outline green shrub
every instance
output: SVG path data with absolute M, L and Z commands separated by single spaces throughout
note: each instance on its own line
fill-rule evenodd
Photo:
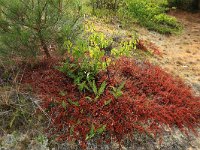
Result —
M 65 38 L 69 38 L 75 34 L 77 21 L 80 16 L 80 5 L 77 5 L 78 3 L 71 0 L 68 1 L 64 0 L 33 0 L 35 1 L 27 0 L 14 0 L 10 1 L 6 0 L 1 0 L 0 3 L 1 12 L 0 21 L 0 54 L 5 56 L 30 57 L 35 57 L 43 51 L 47 57 L 50 57 L 50 52 L 49 48 L 52 44 L 56 47 L 60 46 L 65 39 Z
M 80 91 L 87 90 L 93 91 L 94 87 L 95 87 L 93 83 L 95 79 L 97 74 L 101 71 L 105 71 L 107 66 L 110 62 L 111 60 L 106 58 L 106 50 L 110 45 L 112 41 L 107 39 L 106 38 L 104 34 L 94 32 L 88 37 L 88 41 L 82 40 L 77 41 L 75 45 L 74 45 L 69 41 L 65 41 L 65 46 L 68 51 L 68 57 L 66 61 L 63 65 L 63 66 L 59 68 L 60 71 L 65 73 L 67 76 L 73 79 L 76 85 L 78 85 Z
M 175 33 L 180 31 L 181 30 L 181 26 L 180 25 L 175 18 L 167 15 L 166 12 L 167 11 L 166 4 L 168 4 L 163 1 L 163 3 L 157 3 L 153 1 L 145 0 L 141 1 L 139 0 L 135 0 L 133 1 L 127 1 L 126 5 L 129 12 L 134 18 L 136 18 L 139 23 L 149 29 L 157 31 L 161 33 Z
M 117 7 L 114 8 L 116 9 L 110 9 L 113 7 L 107 7 L 107 3 L 110 4 L 115 4 L 115 1 L 108 1 L 104 2 L 96 0 L 94 0 L 93 2 L 92 0 L 94 14 L 99 17 L 105 17 L 109 18 L 110 16 L 115 17 L 117 16 L 121 23 L 125 26 L 130 23 L 133 22 L 139 22 L 139 24 L 148 28 L 149 29 L 154 30 L 161 33 L 167 34 L 176 33 L 180 31 L 181 30 L 181 26 L 174 17 L 169 16 L 165 13 L 168 9 L 168 1 L 166 0 L 158 0 L 160 1 L 152 0 L 127 0 L 117 1 Z
M 78 40 L 74 46 L 70 41 L 65 41 L 65 46 L 68 51 L 68 56 L 66 62 L 60 67 L 59 68 L 60 71 L 64 73 L 69 77 L 73 79 L 75 84 L 78 85 L 79 90 L 82 91 L 88 90 L 94 93 L 97 93 L 97 98 L 100 94 L 99 95 L 96 91 L 98 90 L 93 90 L 98 88 L 96 85 L 95 81 L 98 74 L 103 71 L 108 71 L 107 68 L 110 64 L 112 62 L 112 58 L 116 57 L 125 56 L 131 56 L 132 52 L 132 50 L 136 49 L 137 39 L 133 38 L 132 40 L 128 41 L 122 41 L 120 47 L 119 45 L 118 49 L 112 48 L 112 44 L 113 40 L 111 39 L 106 38 L 106 36 L 102 33 L 95 32 L 93 29 L 88 29 L 91 31 L 87 40 Z M 109 79 L 109 72 L 107 72 L 108 77 Z

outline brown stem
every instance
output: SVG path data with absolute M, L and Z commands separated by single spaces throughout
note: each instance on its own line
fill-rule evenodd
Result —
M 108 69 L 108 65 L 106 57 L 105 56 L 106 68 L 107 75 L 109 82 L 110 80 L 110 73 Z
M 49 52 L 49 50 L 45 41 L 41 33 L 41 31 L 37 32 L 39 33 L 39 37 L 42 47 L 47 58 L 50 58 L 51 56 Z

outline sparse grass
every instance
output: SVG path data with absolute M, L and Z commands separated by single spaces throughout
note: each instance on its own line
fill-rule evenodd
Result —
M 36 111 L 36 107 L 29 98 L 24 95 L 19 91 L 19 87 L 18 87 L 5 86 L 0 88 L 0 119 L 1 121 L 0 122 L 1 130 L 5 132 L 10 132 L 18 130 L 22 131 L 25 129 L 29 128 L 34 125 L 33 121 L 37 121 L 35 120 L 36 118 L 32 116 L 34 115 Z
M 22 80 L 19 76 L 19 72 L 24 70 L 18 70 L 16 66 L 12 66 L 3 64 L 1 65 L 0 76 L 1 81 L 0 88 L 0 136 L 1 134 L 0 143 L 0 147 L 10 149 L 15 148 L 30 149 L 27 147 L 27 143 L 31 144 L 31 140 L 38 136 L 38 134 L 42 134 L 43 127 L 43 123 L 46 122 L 43 113 L 39 113 L 42 111 L 38 111 L 38 106 L 34 97 L 30 92 L 26 93 L 23 89 L 25 89 L 16 81 L 20 82 Z

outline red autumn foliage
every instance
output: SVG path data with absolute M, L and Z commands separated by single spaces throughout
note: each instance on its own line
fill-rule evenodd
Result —
M 151 52 L 155 55 L 161 56 L 162 55 L 158 47 L 153 43 L 146 40 L 139 40 L 139 42 L 137 44 L 137 48 L 143 50 L 141 51 L 147 52 L 147 51 Z
M 43 101 L 43 107 L 52 118 L 52 122 L 48 132 L 52 135 L 56 135 L 60 140 L 70 139 L 74 139 L 78 140 L 84 144 L 86 140 L 86 135 L 90 132 L 92 123 L 96 129 L 102 127 L 102 125 L 106 125 L 106 130 L 100 138 L 103 140 L 108 140 L 112 138 L 119 142 L 125 137 L 132 137 L 135 132 L 154 134 L 160 133 L 164 130 L 164 126 L 169 126 L 170 128 L 177 127 L 184 132 L 191 130 L 195 132 L 195 128 L 199 126 L 200 120 L 200 97 L 193 96 L 190 88 L 185 85 L 180 79 L 172 77 L 171 75 L 163 71 L 162 69 L 147 62 L 140 62 L 126 58 L 121 58 L 109 67 L 110 81 L 108 81 L 106 72 L 100 73 L 97 79 L 99 84 L 106 80 L 108 84 L 104 94 L 99 98 L 97 102 L 92 102 L 87 99 L 86 96 L 94 97 L 94 95 L 90 93 L 82 93 L 78 91 L 77 87 L 73 84 L 72 80 L 67 77 L 62 73 L 58 71 L 47 62 L 40 66 L 31 70 L 27 70 L 22 82 L 30 84 Z M 117 86 L 124 81 L 126 82 L 123 91 L 123 95 L 117 99 L 110 92 L 110 86 Z M 74 105 L 67 100 L 70 99 L 79 105 Z M 107 105 L 104 103 L 110 100 L 112 101 Z M 67 94 L 60 94 L 61 91 Z M 65 105 L 63 106 L 63 101 Z

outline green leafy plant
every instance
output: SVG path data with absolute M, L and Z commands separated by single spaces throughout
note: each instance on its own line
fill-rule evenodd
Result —
M 111 92 L 116 99 L 117 99 L 123 95 L 122 89 L 124 88 L 125 82 L 123 82 L 117 87 L 115 87 L 111 86 L 112 90 Z
M 7 130 L 12 131 L 16 131 L 21 128 L 26 129 L 29 127 L 32 127 L 37 121 L 39 116 L 36 117 L 36 114 L 33 118 L 33 114 L 35 113 L 35 106 L 30 98 L 24 94 L 19 92 L 19 86 L 11 87 L 12 86 L 6 85 L 8 86 L 2 86 L 0 89 L 0 113 L 1 111 L 0 120 L 1 120 L 0 123 L 1 129 L 7 131 Z
M 65 45 L 68 52 L 68 57 L 65 63 L 60 67 L 59 68 L 60 71 L 64 73 L 69 77 L 73 79 L 75 84 L 77 85 L 79 90 L 84 92 L 87 91 L 91 92 L 95 94 L 95 98 L 93 100 L 90 96 L 86 98 L 90 101 L 97 101 L 99 97 L 103 94 L 107 84 L 105 80 L 100 84 L 102 85 L 97 86 L 96 81 L 98 74 L 103 71 L 106 71 L 108 79 L 110 78 L 109 76 L 109 72 L 107 69 L 108 67 L 112 61 L 111 57 L 130 56 L 131 56 L 132 52 L 136 49 L 136 44 L 137 46 L 138 39 L 136 35 L 130 40 L 121 42 L 120 47 L 119 49 L 112 49 L 111 45 L 113 41 L 111 39 L 107 39 L 105 35 L 102 33 L 98 33 L 93 30 L 93 28 L 87 27 L 88 31 L 90 34 L 87 41 L 82 40 L 78 41 L 76 45 L 74 45 L 69 41 L 66 42 Z M 121 93 L 120 95 L 121 88 L 124 88 L 120 86 L 119 88 L 114 88 L 113 86 L 113 94 L 114 94 L 116 98 L 123 94 Z M 111 102 L 107 102 L 109 103 L 104 105 L 107 105 Z
M 109 104 L 113 101 L 111 99 L 106 101 L 105 100 L 104 106 L 110 105 Z
M 112 49 L 111 51 L 111 55 L 113 55 L 115 57 L 125 56 L 130 57 L 133 52 L 134 49 L 135 51 L 136 47 L 136 46 L 138 42 L 138 40 L 136 36 L 132 36 L 135 37 L 128 41 L 122 41 L 120 44 L 121 47 L 118 49 Z
M 60 90 L 59 95 L 64 96 L 66 96 L 67 92 L 65 91 L 61 91 Z
M 93 12 L 97 9 L 104 9 L 102 8 L 107 9 L 111 10 L 116 11 L 121 3 L 121 1 L 115 0 L 90 0 L 91 3 L 93 8 Z
M 68 101 L 70 104 L 78 107 L 79 106 L 79 102 L 77 101 L 73 101 L 70 99 L 68 99 Z
M 95 82 L 95 80 L 91 81 L 93 82 L 89 81 L 89 84 L 92 89 L 92 90 L 96 97 L 95 96 L 95 101 L 102 95 L 105 90 L 107 84 L 105 80 L 100 86 L 98 90 L 98 88 Z
M 72 45 L 72 43 L 68 41 L 64 44 L 68 50 L 68 57 L 65 63 L 60 67 L 59 68 L 60 71 L 65 73 L 68 76 L 73 79 L 75 84 L 79 86 L 78 87 L 80 91 L 84 91 L 86 90 L 95 92 L 96 95 L 99 96 L 99 94 L 95 89 L 96 83 L 95 85 L 95 80 L 96 76 L 100 71 L 104 71 L 106 70 L 108 65 L 110 64 L 111 60 L 110 58 L 106 58 L 106 51 L 108 46 L 110 45 L 111 41 L 106 39 L 105 35 L 94 32 L 88 37 L 88 41 L 84 41 L 84 40 L 77 41 L 76 45 Z M 105 86 L 105 82 L 102 86 L 101 84 L 100 91 Z
M 94 124 L 92 124 L 89 134 L 86 135 L 86 140 L 90 140 L 91 139 L 97 135 L 99 135 L 103 133 L 105 130 L 106 132 L 106 125 L 104 125 L 101 127 L 95 130 L 95 128 Z
M 61 104 L 62 106 L 66 111 L 67 105 L 65 101 L 64 102 L 63 100 Z
M 35 138 L 39 143 L 44 144 L 46 144 L 44 143 L 48 140 L 46 136 L 42 134 L 40 134 Z

